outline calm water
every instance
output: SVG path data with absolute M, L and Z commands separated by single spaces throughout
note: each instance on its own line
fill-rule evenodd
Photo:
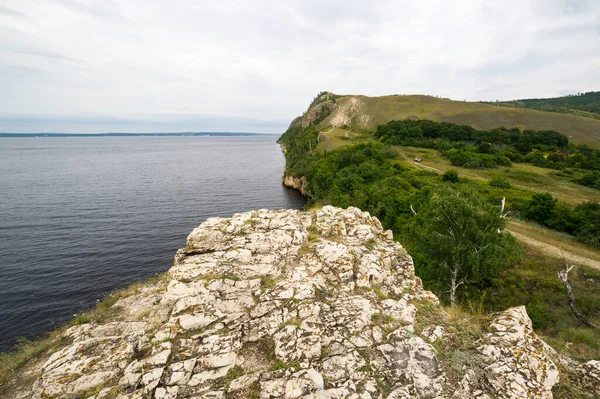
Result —
M 0 138 L 0 352 L 10 348 L 18 336 L 30 336 L 51 329 L 80 311 L 94 305 L 95 301 L 112 290 L 168 269 L 177 249 L 185 246 L 185 239 L 192 229 L 210 216 L 228 216 L 236 212 L 260 208 L 300 208 L 305 202 L 299 194 L 280 185 L 285 158 L 272 137 L 202 137 Z

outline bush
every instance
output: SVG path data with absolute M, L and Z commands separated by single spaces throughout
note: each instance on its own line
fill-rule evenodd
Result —
M 596 248 L 600 249 L 600 203 L 596 202 L 588 202 L 578 205 L 575 209 L 575 216 L 579 222 L 575 228 L 574 234 L 579 241 Z
M 529 302 L 526 306 L 527 313 L 532 321 L 534 328 L 544 328 L 549 326 L 550 320 L 547 310 L 547 305 L 543 299 L 540 295 L 535 295 Z
M 501 176 L 497 176 L 493 178 L 493 179 L 489 181 L 489 185 L 494 186 L 492 187 L 503 188 L 508 189 L 512 187 L 511 183 L 507 180 Z
M 457 171 L 453 169 L 451 169 L 447 171 L 442 175 L 442 181 L 451 182 L 451 183 L 455 183 L 459 182 L 459 175 Z
M 534 194 L 526 212 L 526 217 L 542 224 L 546 224 L 546 222 L 552 215 L 552 213 L 557 202 L 550 194 L 546 193 L 537 193 Z
M 577 183 L 582 185 L 600 190 L 600 171 L 594 171 L 585 174 L 579 178 L 574 180 Z

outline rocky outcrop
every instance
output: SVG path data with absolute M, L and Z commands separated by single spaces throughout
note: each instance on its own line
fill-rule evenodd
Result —
M 552 398 L 551 388 L 559 381 L 558 369 L 550 358 L 554 353 L 533 331 L 531 321 L 523 305 L 497 314 L 492 320 L 489 326 L 489 333 L 481 339 L 482 345 L 477 349 L 480 355 L 481 367 L 486 376 L 483 382 L 493 394 L 495 398 L 529 398 L 533 397 L 547 399 Z M 477 383 L 473 385 L 475 370 L 469 370 L 462 381 L 462 390 L 458 391 L 458 396 L 474 398 L 490 398 Z
M 308 184 L 306 178 L 304 177 L 299 178 L 294 176 L 289 175 L 285 175 L 282 179 L 283 183 L 286 187 L 292 188 L 298 190 L 303 196 L 308 197 L 310 196 L 307 190 L 307 186 Z
M 9 398 L 198 398 L 355 398 L 549 398 L 557 377 L 556 368 L 544 351 L 545 344 L 534 335 L 530 321 L 523 308 L 512 309 L 494 316 L 488 332 L 460 350 L 449 346 L 468 335 L 449 319 L 433 293 L 423 289 L 420 279 L 415 276 L 412 259 L 374 217 L 355 208 L 341 209 L 327 206 L 315 212 L 262 210 L 207 220 L 189 235 L 186 248 L 178 251 L 173 265 L 165 278 L 142 287 L 113 305 L 114 316 L 104 324 L 92 323 L 73 326 L 62 335 L 63 347 L 14 379 L 12 385 L 20 387 Z M 27 377 L 35 381 L 27 386 Z
M 357 97 L 350 97 L 344 101 L 337 107 L 335 109 L 331 115 L 329 122 L 333 127 L 351 126 L 355 126 L 359 128 L 367 128 L 367 127 L 373 118 L 373 116 L 365 112 L 364 101 Z

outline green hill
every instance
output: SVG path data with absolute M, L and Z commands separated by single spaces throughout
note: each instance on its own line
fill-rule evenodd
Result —
M 449 122 L 467 125 L 480 129 L 490 129 L 500 127 L 539 130 L 555 130 L 567 135 L 574 143 L 600 146 L 600 120 L 579 116 L 519 108 L 502 107 L 484 103 L 457 101 L 421 95 L 396 95 L 377 97 L 370 97 L 359 95 L 348 95 L 340 96 L 329 94 L 330 100 L 313 102 L 312 106 L 302 119 L 303 124 L 307 125 L 307 119 L 312 122 L 317 121 L 317 130 L 323 130 L 329 127 L 339 128 L 343 127 L 358 132 L 373 131 L 377 126 L 391 120 L 412 119 L 427 119 L 440 122 Z M 329 116 L 323 118 L 327 113 L 322 110 L 327 107 L 331 108 Z
M 579 93 L 580 94 L 553 98 L 545 98 L 523 99 L 508 101 L 503 101 L 492 103 L 493 104 L 506 107 L 523 108 L 575 115 L 593 118 L 600 119 L 600 91 L 595 92 Z

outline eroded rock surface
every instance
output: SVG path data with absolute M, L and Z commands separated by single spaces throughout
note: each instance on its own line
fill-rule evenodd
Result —
M 462 397 L 549 398 L 558 373 L 531 328 L 531 323 L 523 308 L 512 309 L 494 318 L 489 333 L 478 343 L 484 372 L 475 379 L 468 370 L 459 384 L 453 384 L 447 374 L 444 363 L 434 346 L 448 338 L 453 330 L 432 323 L 424 314 L 446 317 L 435 295 L 423 289 L 420 279 L 415 276 L 411 258 L 374 217 L 353 207 L 343 210 L 328 206 L 315 212 L 263 210 L 209 219 L 189 235 L 186 249 L 179 250 L 164 282 L 148 286 L 114 304 L 119 314 L 111 323 L 74 325 L 64 333 L 65 346 L 45 360 L 30 386 L 10 396 L 16 398 L 196 398 L 354 398 L 441 398 Z M 590 376 L 598 366 L 591 363 Z

